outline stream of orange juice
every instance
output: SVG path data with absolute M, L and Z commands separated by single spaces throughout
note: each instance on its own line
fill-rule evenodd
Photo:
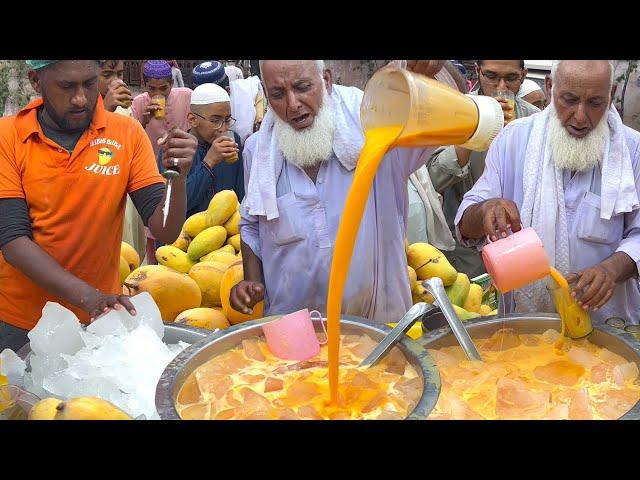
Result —
M 346 281 L 355 242 L 369 193 L 380 162 L 397 137 L 403 127 L 401 125 L 372 129 L 365 132 L 365 143 L 356 168 L 352 185 L 348 193 L 336 238 L 329 281 L 327 308 L 328 352 L 330 395 L 331 402 L 334 406 L 337 402 L 340 334 L 340 319 L 343 291 Z

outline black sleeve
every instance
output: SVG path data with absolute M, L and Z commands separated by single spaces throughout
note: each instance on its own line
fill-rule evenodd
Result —
M 165 183 L 156 183 L 130 193 L 130 197 L 142 219 L 144 225 L 147 226 L 150 218 L 164 197 Z
M 32 230 L 28 212 L 28 208 L 25 200 L 18 198 L 8 198 L 6 199 L 0 199 L 0 248 L 4 247 L 8 243 L 22 236 L 26 236 L 33 240 Z

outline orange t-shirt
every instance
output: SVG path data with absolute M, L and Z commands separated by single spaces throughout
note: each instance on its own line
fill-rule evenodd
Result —
M 104 293 L 115 294 L 121 290 L 118 273 L 124 214 L 127 194 L 150 185 L 164 182 L 158 170 L 150 140 L 137 120 L 106 111 L 99 95 L 92 123 L 81 136 L 71 155 L 52 140 L 45 137 L 37 119 L 37 108 L 43 104 L 42 99 L 36 99 L 16 115 L 0 119 L 0 198 L 23 198 L 27 203 L 34 241 L 63 267 L 76 276 Z M 0 320 L 21 328 L 30 329 L 35 326 L 47 301 L 57 302 L 71 309 L 85 324 L 90 317 L 87 313 L 48 293 L 6 262 L 0 252 Z

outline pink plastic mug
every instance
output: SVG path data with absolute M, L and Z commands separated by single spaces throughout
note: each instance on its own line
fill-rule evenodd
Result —
M 488 244 L 482 249 L 482 257 L 488 272 L 497 288 L 502 294 L 519 288 L 530 283 L 542 279 L 550 273 L 550 264 L 542 242 L 533 228 L 527 227 L 507 237 Z
M 305 360 L 317 355 L 320 351 L 320 345 L 327 343 L 327 339 L 323 342 L 319 341 L 314 328 L 312 320 L 312 315 L 317 314 L 319 318 L 326 337 L 327 332 L 323 322 L 321 313 L 315 310 L 310 313 L 307 309 L 302 309 L 262 325 L 262 329 L 266 339 L 269 350 L 276 356 L 282 359 L 289 360 Z

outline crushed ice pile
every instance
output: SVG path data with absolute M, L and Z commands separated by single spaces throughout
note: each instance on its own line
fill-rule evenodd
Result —
M 157 383 L 163 371 L 176 355 L 190 344 L 183 342 L 169 346 L 163 342 L 164 328 L 160 313 L 151 296 L 146 292 L 131 298 L 138 315 L 132 316 L 123 310 L 117 311 L 113 310 L 83 329 L 77 317 L 69 310 L 56 303 L 49 302 L 44 307 L 41 319 L 28 335 L 32 352 L 29 358 L 30 371 L 24 375 L 24 387 L 42 398 L 53 396 L 64 399 L 81 396 L 98 396 L 113 403 L 134 418 L 144 415 L 148 419 L 159 419 L 155 404 L 155 392 Z

